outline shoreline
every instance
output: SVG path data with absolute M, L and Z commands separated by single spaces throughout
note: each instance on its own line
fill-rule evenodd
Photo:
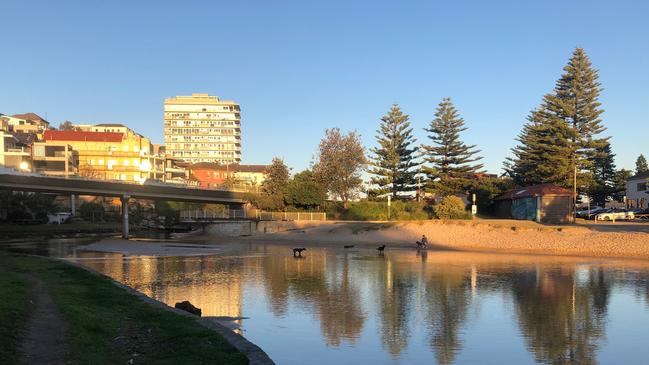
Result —
M 607 258 L 649 259 L 649 225 L 642 223 L 613 226 L 609 225 L 592 225 L 546 226 L 527 221 L 495 220 L 476 220 L 474 221 L 428 221 L 406 222 L 333 222 L 312 227 L 298 228 L 275 233 L 243 237 L 229 238 L 241 242 L 268 243 L 305 246 L 327 246 L 338 247 L 351 244 L 364 248 L 372 248 L 386 243 L 388 249 L 416 249 L 415 243 L 425 233 L 429 241 L 428 251 L 443 250 L 490 253 Z

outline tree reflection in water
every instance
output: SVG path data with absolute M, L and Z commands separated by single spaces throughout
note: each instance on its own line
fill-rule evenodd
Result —
M 593 268 L 584 273 L 587 275 L 579 275 L 573 268 L 550 268 L 538 267 L 536 271 L 518 272 L 512 275 L 512 289 L 520 327 L 528 346 L 535 356 L 537 361 L 550 364 L 572 363 L 577 364 L 597 364 L 596 353 L 598 346 L 605 336 L 605 319 L 607 312 L 611 281 L 601 269 Z

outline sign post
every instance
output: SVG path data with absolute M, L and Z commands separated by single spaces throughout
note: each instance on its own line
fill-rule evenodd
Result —
M 391 195 L 388 195 L 387 199 L 388 215 L 387 214 L 388 220 L 390 220 L 390 215 L 391 199 Z
M 476 195 L 474 192 L 472 195 L 472 205 L 471 210 L 472 218 L 474 218 L 477 213 L 476 196 Z

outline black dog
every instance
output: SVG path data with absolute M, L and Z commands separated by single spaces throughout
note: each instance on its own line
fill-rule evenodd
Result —
M 383 246 L 380 246 L 376 249 L 380 252 L 378 253 L 383 253 L 385 249 L 386 245 L 381 245 Z
M 346 249 L 353 248 L 356 246 L 354 245 L 345 245 L 344 248 Z
M 300 254 L 307 249 L 305 248 L 293 248 L 293 253 L 294 257 L 299 257 L 303 256 Z

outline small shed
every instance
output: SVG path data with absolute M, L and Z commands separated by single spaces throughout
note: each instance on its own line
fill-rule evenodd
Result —
M 511 218 L 523 220 L 534 220 L 541 223 L 568 223 L 573 221 L 573 195 L 571 191 L 553 184 L 541 184 L 514 189 L 507 192 L 495 199 L 495 209 L 497 216 L 505 218 Z

